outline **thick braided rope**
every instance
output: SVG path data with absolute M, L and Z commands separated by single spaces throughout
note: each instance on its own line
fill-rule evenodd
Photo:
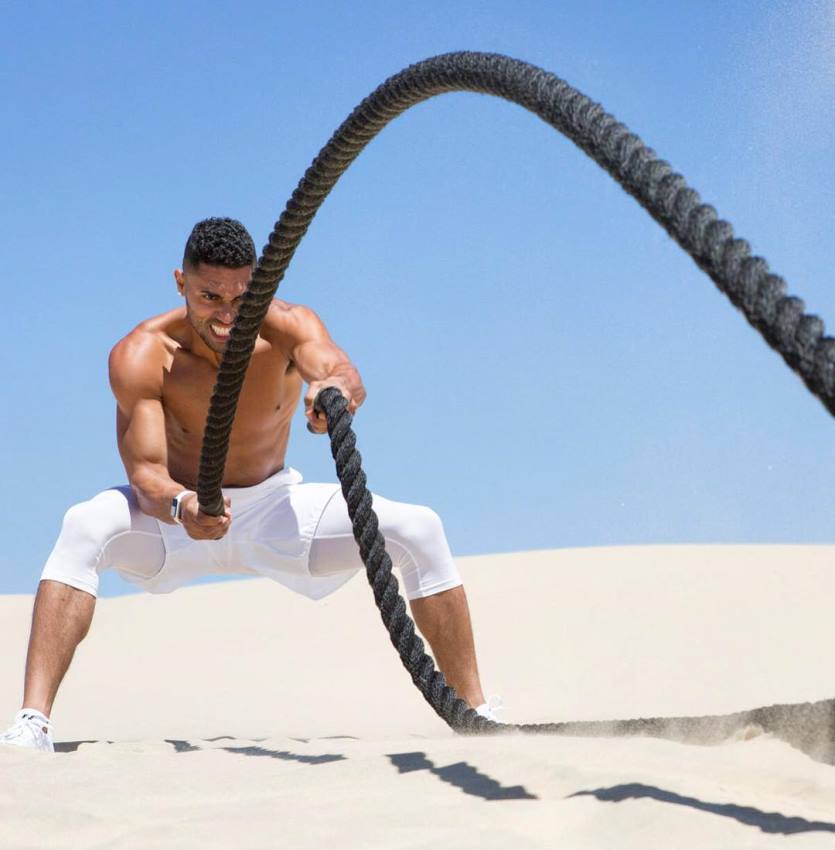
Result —
M 554 75 L 532 65 L 497 54 L 462 52 L 435 57 L 411 66 L 390 78 L 357 106 L 308 168 L 271 234 L 258 263 L 226 347 L 209 410 L 201 456 L 198 484 L 199 503 L 206 513 L 220 514 L 223 508 L 221 485 L 230 433 L 239 396 L 258 331 L 289 262 L 321 203 L 353 160 L 387 123 L 412 105 L 447 91 L 471 91 L 497 95 L 527 108 L 574 141 L 599 164 L 658 221 L 731 300 L 831 412 L 835 413 L 835 340 L 825 336 L 822 320 L 804 313 L 803 301 L 787 295 L 784 281 L 771 273 L 764 259 L 751 256 L 748 243 L 734 238 L 731 225 L 717 216 L 672 168 L 598 105 Z M 470 719 L 471 712 L 463 712 L 424 667 L 416 649 L 410 650 L 416 656 L 407 665 L 418 684 L 426 678 L 430 702 L 455 729 L 467 725 L 478 731 L 494 727 L 486 721 Z M 678 723 L 683 730 L 710 718 L 618 721 L 621 732 L 653 730 L 658 723 Z M 398 607 L 384 588 L 377 601 L 387 606 L 398 623 L 408 619 L 403 601 Z M 549 724 L 538 729 L 565 733 L 594 731 L 586 724 Z M 764 709 L 774 730 L 774 718 L 803 707 L 775 707 Z M 812 704 L 811 713 L 832 711 L 830 702 Z M 370 512 L 370 504 L 357 503 L 361 521 Z M 371 539 L 368 552 L 376 555 L 378 544 Z M 360 524 L 363 541 L 372 532 Z
M 765 259 L 751 256 L 747 242 L 734 238 L 731 225 L 717 216 L 671 167 L 597 104 L 554 75 L 532 65 L 502 55 L 466 52 L 443 55 L 412 65 L 387 80 L 359 104 L 316 157 L 295 190 L 263 250 L 226 347 L 209 410 L 201 456 L 198 483 L 199 500 L 204 512 L 220 514 L 223 508 L 220 490 L 229 438 L 237 402 L 261 322 L 296 249 L 321 203 L 353 160 L 387 123 L 411 106 L 440 93 L 463 90 L 498 95 L 530 110 L 567 136 L 599 164 L 658 221 L 731 300 L 831 412 L 835 413 L 835 340 L 824 335 L 823 321 L 805 313 L 803 301 L 787 295 L 784 280 L 770 273 Z
M 367 487 L 347 402 L 338 390 L 328 387 L 317 395 L 316 406 L 326 414 L 333 458 L 369 583 L 391 641 L 415 684 L 438 715 L 458 732 L 489 734 L 517 732 L 533 734 L 590 735 L 643 735 L 703 744 L 720 742 L 752 726 L 773 734 L 824 761 L 835 763 L 835 699 L 813 703 L 778 705 L 722 716 L 711 716 L 529 724 L 497 724 L 478 715 L 449 687 L 429 656 L 424 651 L 424 643 L 415 630 L 398 587 L 372 505 L 372 497 Z

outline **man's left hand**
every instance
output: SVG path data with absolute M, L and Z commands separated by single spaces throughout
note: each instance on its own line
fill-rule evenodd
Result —
M 327 433 L 327 420 L 324 413 L 314 410 L 314 402 L 319 393 L 328 386 L 338 389 L 348 403 L 348 410 L 353 416 L 362 401 L 353 398 L 348 382 L 344 379 L 339 377 L 332 377 L 324 380 L 311 382 L 304 398 L 305 410 L 305 415 L 308 421 L 307 428 L 311 433 L 322 434 Z

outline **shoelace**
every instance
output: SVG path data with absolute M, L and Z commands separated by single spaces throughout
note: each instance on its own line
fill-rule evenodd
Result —
M 34 727 L 40 735 L 49 737 L 51 730 L 51 722 L 46 718 L 41 715 L 37 715 L 33 713 L 25 713 L 19 712 L 12 727 L 4 733 L 0 734 L 0 740 L 13 740 L 22 736 L 25 732 L 30 731 Z

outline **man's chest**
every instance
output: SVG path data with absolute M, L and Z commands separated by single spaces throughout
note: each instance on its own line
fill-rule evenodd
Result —
M 289 369 L 287 361 L 272 354 L 253 355 L 249 365 L 239 399 L 233 429 L 233 436 L 261 430 L 291 416 L 300 396 L 302 383 L 296 369 Z M 207 413 L 218 372 L 203 360 L 186 353 L 175 357 L 163 380 L 163 406 L 169 431 L 202 438 Z

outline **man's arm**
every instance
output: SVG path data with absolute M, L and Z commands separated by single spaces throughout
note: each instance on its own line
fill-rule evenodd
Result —
M 305 414 L 308 420 L 308 429 L 315 433 L 324 433 L 328 430 L 325 416 L 314 411 L 313 404 L 318 393 L 326 387 L 338 388 L 348 402 L 348 409 L 353 415 L 366 398 L 366 392 L 359 374 L 345 352 L 336 345 L 322 322 L 314 311 L 302 305 L 288 305 L 284 308 L 274 307 L 273 314 L 282 345 L 291 361 L 297 368 L 301 376 L 309 385 L 304 398 Z
M 169 510 L 172 499 L 187 488 L 172 479 L 168 471 L 167 444 L 162 396 L 162 380 L 165 352 L 154 337 L 141 331 L 135 331 L 114 346 L 109 359 L 110 384 L 117 402 L 117 436 L 119 451 L 131 485 L 143 512 L 163 522 L 174 524 Z M 196 495 L 184 501 L 182 520 L 188 534 L 196 539 L 217 539 L 225 534 L 230 518 L 228 510 L 223 517 L 210 517 L 198 510 Z

